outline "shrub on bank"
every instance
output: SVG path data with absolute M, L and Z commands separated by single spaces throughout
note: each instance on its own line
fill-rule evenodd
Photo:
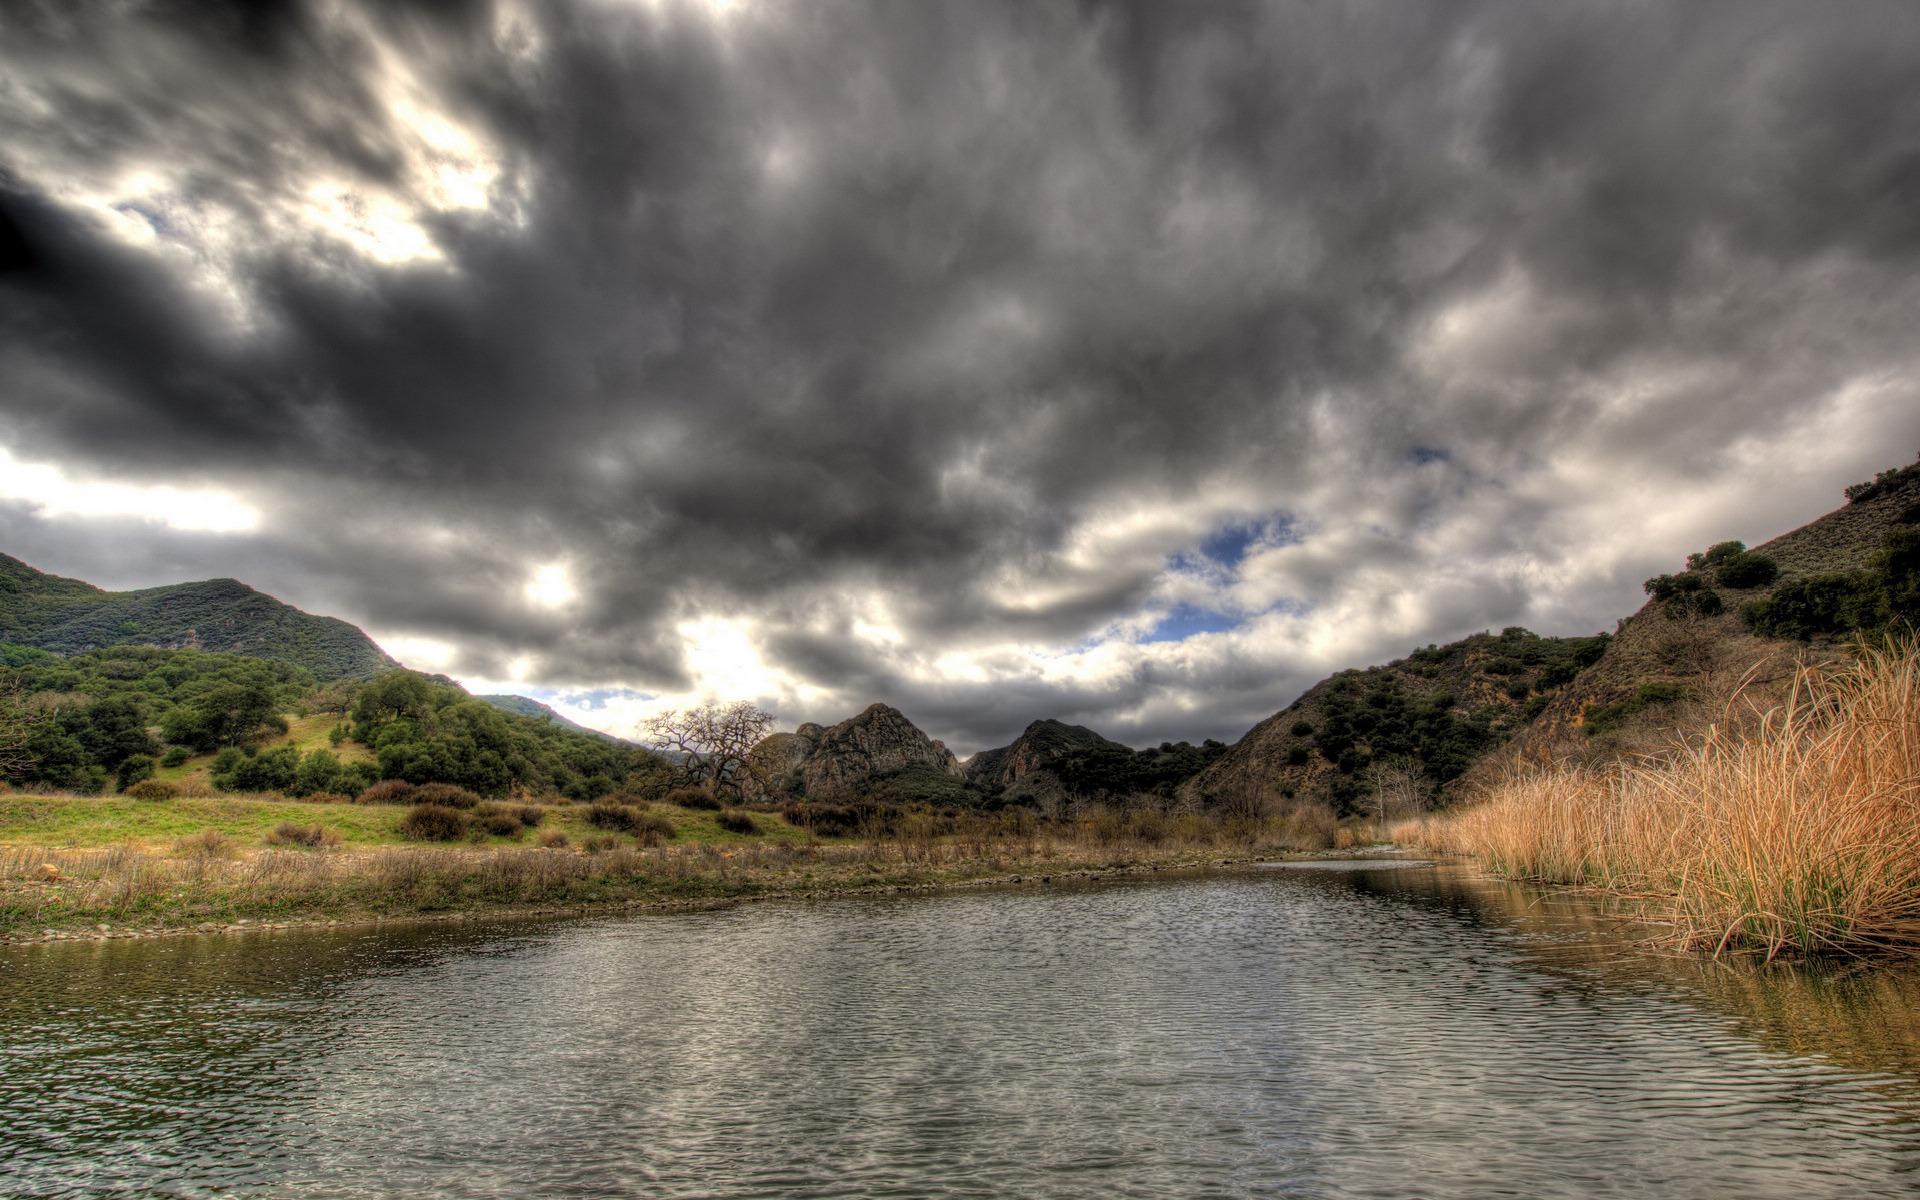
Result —
M 174 784 L 154 779 L 146 779 L 135 783 L 125 789 L 122 794 L 132 799 L 147 801 L 166 801 L 176 798 L 179 794 L 179 789 Z
M 466 836 L 471 823 L 465 811 L 439 804 L 423 803 L 412 807 L 400 823 L 399 830 L 402 837 L 417 841 L 454 841 Z
M 409 797 L 410 802 L 416 805 L 436 805 L 463 810 L 472 810 L 482 802 L 480 796 L 470 790 L 452 784 L 440 783 L 428 783 L 414 787 Z
M 894 832 L 898 825 L 899 810 L 877 805 L 839 805 L 808 803 L 794 803 L 783 806 L 780 811 L 789 823 L 821 837 L 887 836 Z
M 717 811 L 722 808 L 721 802 L 712 794 L 702 789 L 690 788 L 677 788 L 665 793 L 664 802 L 688 809 Z
M 735 809 L 728 809 L 720 812 L 716 819 L 717 823 L 722 830 L 742 835 L 756 835 L 761 831 L 750 813 Z
M 635 805 L 598 802 L 588 806 L 584 816 L 587 823 L 596 828 L 616 832 L 632 832 L 637 826 L 643 811 Z
M 379 781 L 362 790 L 357 797 L 357 804 L 403 804 L 412 803 L 411 796 L 414 789 L 413 785 L 403 780 L 389 779 Z
M 315 848 L 337 845 L 341 839 L 339 834 L 319 824 L 302 824 L 291 822 L 282 822 L 265 836 L 265 842 L 272 846 L 292 846 Z
M 489 835 L 501 837 L 518 837 L 525 827 L 520 819 L 518 811 L 511 807 L 493 802 L 477 804 L 470 812 L 471 825 Z
M 612 832 L 633 834 L 649 845 L 674 838 L 676 830 L 670 820 L 639 805 L 597 803 L 588 807 L 585 818 L 590 826 Z

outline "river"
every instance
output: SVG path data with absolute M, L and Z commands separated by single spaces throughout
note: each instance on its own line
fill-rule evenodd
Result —
M 0 948 L 0 1194 L 11 1196 L 824 1196 L 1793 1197 L 1912 1196 L 1920 1189 L 1920 976 L 1905 967 L 1838 975 L 1721 965 L 1650 954 L 1578 899 L 1497 884 L 1456 866 L 1338 863 L 1092 885 L 738 906 L 717 911 L 535 922 L 426 924 Z

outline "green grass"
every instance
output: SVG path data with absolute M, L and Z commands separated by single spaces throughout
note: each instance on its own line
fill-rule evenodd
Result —
M 260 846 L 268 832 L 281 823 L 319 824 L 338 834 L 344 846 L 371 847 L 409 844 L 397 834 L 405 805 L 311 804 L 293 800 L 239 796 L 185 797 L 160 802 L 131 800 L 117 795 L 100 797 L 0 794 L 0 845 L 74 849 L 125 844 L 164 849 L 181 838 L 212 828 L 244 846 Z M 808 835 L 776 814 L 754 813 L 760 835 L 735 834 L 718 828 L 716 813 L 658 804 L 653 810 L 673 822 L 677 842 L 721 845 L 805 841 Z M 605 834 L 585 824 L 583 806 L 549 806 L 543 828 L 559 828 L 575 841 Z M 487 845 L 532 845 L 536 830 L 518 839 L 490 838 Z

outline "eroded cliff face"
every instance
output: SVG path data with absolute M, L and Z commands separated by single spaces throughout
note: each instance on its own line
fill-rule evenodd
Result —
M 754 747 L 749 756 L 763 798 L 804 797 L 814 800 L 837 802 L 860 798 L 874 781 L 917 768 L 960 780 L 965 775 L 954 755 L 939 741 L 928 737 L 898 710 L 877 702 L 857 715 L 828 728 L 809 723 L 790 734 L 772 734 Z

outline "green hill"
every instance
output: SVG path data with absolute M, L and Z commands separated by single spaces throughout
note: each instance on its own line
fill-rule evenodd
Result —
M 106 591 L 87 583 L 42 572 L 0 553 L 0 640 L 69 655 L 122 643 L 242 654 L 298 666 L 320 681 L 368 677 L 398 665 L 358 628 L 338 619 L 311 615 L 232 579 L 217 579 L 121 592 Z

